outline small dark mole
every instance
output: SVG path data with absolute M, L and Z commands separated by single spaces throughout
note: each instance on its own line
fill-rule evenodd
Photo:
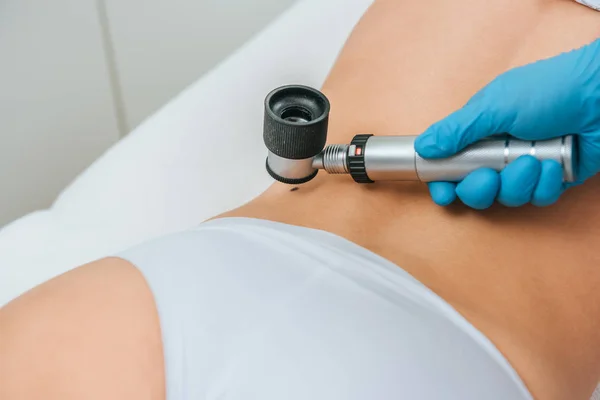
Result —
M 298 188 L 300 187 L 294 187 L 290 189 L 290 192 L 294 192 L 300 189 Z

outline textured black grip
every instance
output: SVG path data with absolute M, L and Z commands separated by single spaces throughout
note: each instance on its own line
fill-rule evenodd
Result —
M 355 136 L 350 144 L 356 146 L 356 151 L 353 153 L 348 155 L 347 162 L 349 172 L 356 183 L 374 183 L 368 176 L 366 170 L 364 159 L 364 155 L 367 142 L 372 135 L 370 134 L 361 134 Z
M 320 91 L 305 86 L 294 85 L 277 88 L 265 98 L 265 108 L 263 138 L 267 149 L 282 158 L 293 159 L 304 159 L 314 157 L 322 151 L 326 142 L 330 105 L 328 100 Z

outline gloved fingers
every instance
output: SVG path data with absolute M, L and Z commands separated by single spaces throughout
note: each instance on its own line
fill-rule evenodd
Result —
M 563 178 L 563 170 L 561 165 L 557 162 L 553 160 L 545 160 L 541 162 L 541 172 L 538 184 L 534 191 L 531 203 L 536 206 L 541 207 L 552 205 L 557 201 L 564 191 Z
M 449 205 L 455 201 L 456 197 L 456 184 L 451 182 L 429 182 L 428 185 L 431 196 L 433 200 L 437 205 L 441 206 L 445 206 Z
M 541 162 L 532 156 L 526 155 L 519 158 L 505 167 L 500 174 L 501 184 L 497 200 L 502 204 L 509 207 L 519 207 L 531 202 L 539 181 L 541 173 Z
M 488 208 L 492 206 L 500 189 L 500 176 L 495 170 L 487 168 L 482 168 L 471 173 L 461 182 L 456 186 L 456 194 L 464 204 L 472 208 L 480 210 Z
M 451 156 L 471 144 L 493 134 L 508 132 L 513 123 L 515 116 L 515 112 L 508 112 L 498 109 L 498 104 L 488 105 L 486 94 L 478 94 L 468 104 L 430 127 L 415 140 L 415 149 L 423 158 L 442 158 Z

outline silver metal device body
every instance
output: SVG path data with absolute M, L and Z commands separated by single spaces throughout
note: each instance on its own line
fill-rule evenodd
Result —
M 459 181 L 478 168 L 490 168 L 500 172 L 509 163 L 524 155 L 530 155 L 542 160 L 555 160 L 563 166 L 564 182 L 572 182 L 576 180 L 574 164 L 576 151 L 573 136 L 569 135 L 553 139 L 541 141 L 521 141 L 508 136 L 491 137 L 475 143 L 452 157 L 440 159 L 425 159 L 419 156 L 414 149 L 415 136 L 371 136 L 361 151 L 364 156 L 364 165 L 366 173 L 372 181 L 420 181 L 424 182 L 443 181 Z M 358 150 L 353 145 L 330 145 L 325 148 L 322 153 L 313 159 L 312 168 L 325 170 L 332 174 L 349 173 L 347 159 Z
M 301 179 L 307 177 L 315 172 L 315 168 L 313 168 L 313 158 L 300 159 L 296 160 L 283 158 L 271 152 L 268 152 L 267 161 L 269 166 L 273 172 L 280 176 L 285 177 L 288 179 Z

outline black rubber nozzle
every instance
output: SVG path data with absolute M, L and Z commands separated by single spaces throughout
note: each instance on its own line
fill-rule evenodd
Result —
M 282 158 L 298 160 L 314 157 L 322 151 L 326 144 L 330 104 L 328 100 L 320 91 L 306 86 L 296 85 L 291 85 L 278 88 L 269 93 L 265 100 L 264 130 L 263 135 L 265 144 L 269 151 Z

